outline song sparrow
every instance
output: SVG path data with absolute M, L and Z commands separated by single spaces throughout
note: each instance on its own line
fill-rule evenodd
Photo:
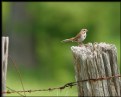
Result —
M 81 29 L 81 31 L 74 37 L 67 39 L 61 41 L 64 42 L 77 42 L 78 44 L 82 44 L 82 40 L 83 42 L 86 37 L 86 32 L 89 30 L 85 29 Z

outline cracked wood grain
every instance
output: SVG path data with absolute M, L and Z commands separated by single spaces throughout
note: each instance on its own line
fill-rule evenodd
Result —
M 104 43 L 87 43 L 89 44 L 84 44 L 80 46 L 72 46 L 71 48 L 75 63 L 74 65 L 75 69 L 76 77 L 76 81 L 82 80 L 86 80 L 88 81 L 78 83 L 78 95 L 81 96 L 120 96 L 121 94 L 121 81 L 119 77 L 115 77 L 110 79 L 97 80 L 93 81 L 87 80 L 90 79 L 97 79 L 101 77 L 103 78 L 113 76 L 120 75 L 119 70 L 119 68 L 117 62 L 117 50 L 115 46 L 116 45 Z

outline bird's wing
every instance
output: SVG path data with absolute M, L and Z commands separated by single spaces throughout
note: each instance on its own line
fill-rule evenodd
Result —
M 75 37 L 74 40 L 77 41 L 81 34 L 82 33 L 78 33 Z

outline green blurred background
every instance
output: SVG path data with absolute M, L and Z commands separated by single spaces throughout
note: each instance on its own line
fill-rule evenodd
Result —
M 2 36 L 9 36 L 10 39 L 9 54 L 18 66 L 21 73 L 22 78 L 24 86 L 26 90 L 35 89 L 41 89 L 45 88 L 62 86 L 66 83 L 75 81 L 74 63 L 73 58 L 70 47 L 78 44 L 74 43 L 68 43 L 64 44 L 60 42 L 61 40 L 75 36 L 83 27 L 88 29 L 87 37 L 84 43 L 93 42 L 104 42 L 114 44 L 116 45 L 118 53 L 118 65 L 120 65 L 120 2 L 2 2 Z M 22 90 L 22 88 L 18 74 L 15 69 L 10 59 L 9 60 L 7 76 L 7 86 L 15 90 Z M 62 91 L 57 90 L 50 92 L 42 92 L 28 93 L 25 95 L 44 96 L 67 96 L 78 95 L 76 86 L 65 89 Z M 19 95 L 17 94 L 7 94 L 10 95 Z

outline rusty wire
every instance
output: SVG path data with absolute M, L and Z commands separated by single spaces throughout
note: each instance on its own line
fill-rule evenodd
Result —
M 87 79 L 79 81 L 73 82 L 68 83 L 62 86 L 53 88 L 43 89 L 27 90 L 23 90 L 17 91 L 13 90 L 15 91 L 8 91 L 10 90 L 2 92 L 2 94 L 7 94 L 16 93 L 20 93 L 24 92 L 25 94 L 25 92 L 32 93 L 30 92 L 44 91 L 49 91 L 58 90 L 62 90 L 68 87 L 72 88 L 74 86 L 81 82 L 90 81 L 94 81 L 103 80 L 107 80 L 113 78 L 121 77 L 121 75 L 112 75 L 114 76 L 106 77 L 100 77 L 96 79 Z

